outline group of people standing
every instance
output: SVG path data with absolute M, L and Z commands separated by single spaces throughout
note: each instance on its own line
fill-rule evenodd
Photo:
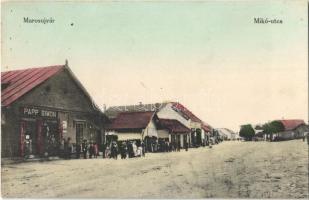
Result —
M 63 139 L 61 144 L 61 148 L 60 148 L 62 153 L 60 154 L 64 157 L 62 158 L 68 159 L 72 158 L 72 156 L 74 153 L 76 157 L 78 160 L 81 156 L 82 153 L 84 159 L 90 158 L 97 158 L 97 157 L 99 154 L 99 149 L 97 143 L 93 142 L 88 143 L 87 140 L 84 140 L 82 144 L 76 144 L 76 145 L 71 143 L 71 139 L 69 136 L 67 139 Z
M 102 158 L 109 158 L 118 159 L 118 155 L 120 155 L 120 158 L 123 159 L 137 157 L 144 157 L 146 152 L 146 147 L 143 141 L 130 140 L 126 141 L 118 141 L 113 140 L 106 144 L 102 144 L 101 146 L 94 142 L 90 142 L 88 143 L 86 139 L 80 144 L 71 144 L 71 138 L 70 137 L 62 140 L 61 149 L 63 158 L 68 159 L 74 157 L 77 159 L 83 158 L 86 159 L 98 158 L 100 150 L 102 153 Z M 160 141 L 156 143 L 155 151 L 151 152 L 165 152 L 180 151 L 181 147 L 180 142 L 171 142 L 164 140 L 166 141 Z M 186 151 L 188 151 L 189 144 L 186 141 L 183 146 Z
M 175 151 L 179 152 L 181 148 L 181 146 L 180 142 L 176 143 L 177 142 L 160 141 L 159 143 L 159 147 L 158 148 L 160 152 L 170 152 Z M 188 143 L 185 143 L 184 146 L 185 150 L 188 151 Z
M 81 145 L 77 145 L 76 150 L 76 158 L 80 158 L 80 155 L 82 152 L 84 160 L 85 159 L 87 159 L 87 154 L 89 159 L 96 158 L 99 156 L 99 148 L 97 143 L 93 142 L 91 142 L 88 144 L 87 140 L 84 140 L 82 144 Z
M 123 159 L 137 157 L 145 156 L 145 147 L 143 142 L 139 143 L 139 144 L 135 141 L 125 141 L 117 143 L 116 141 L 112 141 L 110 144 L 104 145 L 103 150 L 103 158 L 110 158 L 117 159 L 119 154 L 120 154 L 122 160 Z
M 117 159 L 119 154 L 122 159 L 145 156 L 145 146 L 143 142 L 131 141 L 126 141 L 120 142 L 112 141 L 107 144 L 103 144 L 99 147 L 98 143 L 92 142 L 88 143 L 85 139 L 81 144 L 72 144 L 70 137 L 63 139 L 61 143 L 61 154 L 63 158 L 68 159 L 74 158 L 78 159 L 82 158 L 87 159 L 98 158 L 100 149 L 102 152 L 102 158 L 110 158 Z

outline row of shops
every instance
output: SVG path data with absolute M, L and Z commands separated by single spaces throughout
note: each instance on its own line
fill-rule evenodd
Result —
M 161 146 L 166 142 L 167 142 L 176 148 L 183 148 L 205 146 L 211 143 L 216 143 L 219 138 L 217 132 L 212 127 L 201 120 L 184 106 L 177 102 L 165 102 L 167 103 L 146 104 L 112 107 L 106 110 L 105 114 L 112 120 L 106 127 L 106 133 L 107 137 L 112 136 L 116 136 L 117 141 L 127 141 L 129 140 L 144 141 L 147 151 L 153 152 L 159 149 L 152 147 Z
M 1 142 L 2 148 L 1 153 L 2 157 L 23 157 L 30 155 L 36 157 L 47 156 L 59 156 L 63 147 L 64 142 L 70 140 L 73 146 L 78 146 L 85 142 L 107 145 L 114 141 L 134 141 L 145 144 L 146 150 L 150 152 L 157 151 L 162 144 L 167 142 L 181 148 L 190 147 L 196 147 L 206 145 L 216 138 L 212 127 L 202 121 L 180 103 L 170 102 L 153 104 L 109 107 L 104 113 L 99 109 L 83 86 L 71 71 L 66 61 L 65 65 L 52 66 L 2 72 L 1 77 Z

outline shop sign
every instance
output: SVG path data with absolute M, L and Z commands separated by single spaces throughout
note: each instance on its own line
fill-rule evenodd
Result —
M 57 118 L 57 113 L 58 112 L 49 110 L 36 108 L 23 107 L 21 110 L 22 114 L 26 116 L 32 117 L 36 117 L 53 118 Z

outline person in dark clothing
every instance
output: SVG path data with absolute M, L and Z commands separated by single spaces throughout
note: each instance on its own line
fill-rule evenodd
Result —
M 117 159 L 118 154 L 118 150 L 117 143 L 114 141 L 112 144 L 111 150 L 112 154 L 112 158 Z
M 120 148 L 121 154 L 121 159 L 126 159 L 127 153 L 127 146 L 125 142 L 123 142 L 121 146 L 121 150 Z
M 135 157 L 134 156 L 133 147 L 132 142 L 128 142 L 128 150 L 129 158 Z
M 185 142 L 184 146 L 186 151 L 188 151 L 188 142 Z
M 172 152 L 172 145 L 169 141 L 168 145 L 169 147 L 169 152 Z
M 82 147 L 84 159 L 87 159 L 87 151 L 88 149 L 87 144 L 87 140 L 84 140 L 82 144 Z
M 77 144 L 76 149 L 76 158 L 79 159 L 80 157 L 81 149 L 81 145 L 79 144 Z
M 179 140 L 179 142 L 177 144 L 177 151 L 180 152 L 181 145 Z
M 145 157 L 145 150 L 146 150 L 144 142 L 141 143 L 142 151 L 142 156 Z
M 65 154 L 64 158 L 66 159 L 69 159 L 70 158 L 71 150 L 71 146 L 70 142 L 71 138 L 69 137 L 68 139 L 64 141 L 64 153 L 65 151 L 64 156 Z
M 94 148 L 93 143 L 90 143 L 89 152 L 89 158 L 92 159 L 92 157 L 94 154 Z
M 103 156 L 102 154 L 103 159 L 107 157 L 105 156 L 106 152 L 106 144 L 102 144 L 101 148 L 102 146 L 102 148 Z

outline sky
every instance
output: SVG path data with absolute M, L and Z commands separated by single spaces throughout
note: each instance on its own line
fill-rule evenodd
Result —
M 152 103 L 166 101 L 177 101 L 183 104 L 204 121 L 217 128 L 223 127 L 238 131 L 240 125 L 250 123 L 255 124 L 277 119 L 303 119 L 308 122 L 308 45 L 307 34 L 308 22 L 306 1 L 263 1 L 118 1 L 50 2 L 2 2 L 1 14 L 2 22 L 1 71 L 64 64 L 68 60 L 69 66 L 96 102 L 100 107 L 144 103 Z M 47 24 L 24 23 L 24 16 L 32 19 L 53 18 L 56 22 Z M 283 24 L 255 24 L 254 17 L 283 20 Z

